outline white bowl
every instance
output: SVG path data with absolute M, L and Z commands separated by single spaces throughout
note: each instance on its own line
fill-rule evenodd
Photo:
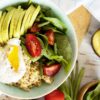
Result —
M 38 87 L 34 87 L 31 91 L 27 92 L 15 87 L 11 86 L 10 86 L 3 84 L 0 83 L 0 90 L 2 93 L 15 98 L 24 99 L 34 99 L 39 98 L 49 93 L 59 87 L 68 77 L 72 71 L 74 67 L 77 57 L 78 48 L 77 43 L 77 41 L 74 29 L 70 21 L 67 16 L 62 12 L 64 11 L 60 11 L 60 9 L 54 4 L 50 1 L 48 0 L 32 0 L 32 1 L 41 5 L 41 6 L 45 6 L 50 8 L 52 12 L 55 15 L 60 19 L 61 19 L 64 24 L 65 24 L 67 29 L 68 29 L 67 33 L 66 33 L 70 41 L 73 53 L 72 54 L 72 58 L 71 63 L 67 66 L 68 68 L 68 72 L 67 74 L 65 73 L 63 67 L 60 71 L 55 77 L 55 81 L 50 85 L 44 84 L 40 87 L 36 88 Z M 9 5 L 13 5 L 14 4 L 23 2 L 27 2 L 29 0 L 0 0 L 0 9 L 1 9 Z

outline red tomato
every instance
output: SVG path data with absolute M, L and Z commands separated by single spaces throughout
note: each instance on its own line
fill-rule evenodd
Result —
M 54 39 L 55 41 L 54 36 L 54 34 L 53 30 L 49 29 L 51 30 L 48 30 L 46 33 L 47 38 L 48 36 L 48 42 L 50 45 L 54 45 Z
M 43 71 L 44 75 L 50 76 L 54 76 L 57 72 L 58 73 L 61 67 L 61 65 L 59 64 L 54 64 L 52 65 L 43 67 Z
M 40 42 L 35 35 L 31 34 L 27 34 L 26 37 L 25 44 L 28 51 L 31 55 L 32 57 L 36 57 L 40 55 L 41 54 L 41 50 L 42 50 Z
M 34 23 L 34 24 L 28 31 L 33 33 L 41 31 L 40 30 L 40 28 L 39 28 L 37 23 Z
M 46 100 L 64 100 L 64 93 L 59 90 L 54 90 L 54 91 L 44 97 L 45 99 Z

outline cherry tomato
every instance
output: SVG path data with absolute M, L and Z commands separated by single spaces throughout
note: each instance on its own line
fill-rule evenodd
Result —
M 53 30 L 49 29 L 51 30 L 48 30 L 46 33 L 47 38 L 48 36 L 48 42 L 50 45 L 54 45 L 54 39 L 55 41 L 54 36 L 54 34 Z
M 54 64 L 52 65 L 43 67 L 43 71 L 44 75 L 50 76 L 54 76 L 57 72 L 58 73 L 61 67 L 61 65 L 59 64 Z
M 64 93 L 59 90 L 54 90 L 54 91 L 44 97 L 45 99 L 46 100 L 64 100 Z
M 40 30 L 40 28 L 39 28 L 37 23 L 34 23 L 32 27 L 28 30 L 28 32 L 32 32 L 33 33 L 41 31 Z
M 40 42 L 35 35 L 31 34 L 27 34 L 26 37 L 25 44 L 28 51 L 32 57 L 36 57 L 40 55 L 42 50 L 42 48 Z

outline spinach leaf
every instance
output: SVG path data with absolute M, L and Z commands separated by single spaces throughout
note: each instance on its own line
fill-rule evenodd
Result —
M 56 55 L 50 46 L 49 48 L 48 46 L 48 49 L 44 49 L 43 54 L 46 58 L 50 60 L 54 60 L 58 62 L 62 62 L 66 64 L 67 64 L 67 62 L 63 57 L 63 56 Z
M 52 32 L 58 33 L 64 35 L 62 34 L 66 33 L 61 30 L 58 30 L 56 27 L 52 26 L 49 24 L 50 25 L 45 25 L 47 26 L 43 27 L 43 30 L 47 30 L 52 29 L 54 31 Z
M 40 23 L 38 26 L 39 27 L 43 27 L 49 24 L 50 22 L 47 21 L 47 22 Z
M 42 34 L 37 32 L 36 34 L 39 36 L 41 36 L 44 46 L 43 49 L 47 49 L 48 47 L 48 39 L 46 35 Z
M 55 42 L 56 40 L 58 54 L 63 56 L 65 60 L 66 60 L 70 61 L 72 57 L 72 49 L 68 39 L 66 35 L 56 34 L 55 35 Z
M 50 17 L 44 17 L 42 18 L 48 21 L 52 24 L 59 29 L 64 30 L 66 29 L 65 24 L 63 22 L 56 18 Z

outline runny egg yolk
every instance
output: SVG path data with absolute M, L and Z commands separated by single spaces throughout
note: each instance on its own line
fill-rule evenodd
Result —
M 12 46 L 11 45 L 10 50 L 7 54 L 8 59 L 11 65 L 15 72 L 17 72 L 19 67 L 19 50 L 18 46 L 14 46 L 16 45 Z

